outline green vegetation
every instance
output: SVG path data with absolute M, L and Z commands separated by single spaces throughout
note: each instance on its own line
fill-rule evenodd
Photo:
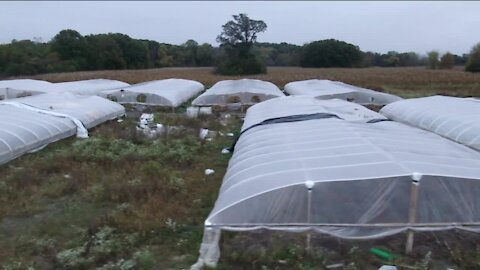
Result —
M 471 72 L 480 72 L 480 43 L 479 43 L 472 48 L 465 70 Z
M 62 30 L 50 41 L 46 43 L 33 42 L 29 40 L 15 41 L 9 44 L 0 45 L 0 76 L 23 75 L 28 75 L 41 73 L 62 72 L 86 70 L 102 70 L 135 69 L 180 66 L 211 66 L 213 62 L 213 56 L 216 49 L 209 44 L 200 45 L 192 39 L 181 45 L 172 45 L 149 40 L 141 40 L 133 39 L 126 35 L 114 33 L 83 36 L 75 30 Z
M 376 66 L 383 67 L 399 67 L 416 66 L 420 66 L 426 60 L 420 57 L 417 53 L 413 52 L 400 53 L 395 51 L 390 51 L 386 54 L 382 54 L 370 52 L 363 53 L 362 62 L 361 66 L 364 67 Z
M 92 131 L 91 138 L 83 140 L 72 138 L 51 145 L 35 154 L 29 154 L 0 167 L 0 240 L 0 269 L 139 269 L 166 269 L 170 267 L 186 267 L 195 261 L 203 231 L 203 221 L 212 207 L 229 157 L 220 153 L 222 148 L 230 146 L 232 138 L 219 136 L 209 143 L 198 140 L 198 128 L 210 128 L 225 132 L 231 132 L 237 129 L 240 121 L 233 116 L 225 126 L 220 124 L 212 117 L 190 119 L 178 114 L 156 113 L 156 118 L 163 124 L 183 126 L 183 130 L 153 139 L 148 139 L 135 131 L 136 122 L 129 118 L 121 123 L 111 122 Z M 207 176 L 203 175 L 206 168 L 213 168 L 217 173 Z
M 242 120 L 238 115 L 232 114 L 230 119 L 214 115 L 192 119 L 178 113 L 155 112 L 156 122 L 179 129 L 150 140 L 135 131 L 136 119 L 127 118 L 122 123 L 110 122 L 93 129 L 90 139 L 83 140 L 71 138 L 50 145 L 38 152 L 26 155 L 0 167 L 0 269 L 176 269 L 186 269 L 196 261 L 203 233 L 203 222 L 212 208 L 230 157 L 219 152 L 232 144 L 232 138 L 217 135 L 212 141 L 199 141 L 198 136 L 199 127 L 238 134 Z M 395 264 L 404 269 L 477 269 L 480 264 L 478 249 L 478 235 L 452 231 L 431 233 L 417 233 L 415 237 L 415 250 L 411 256 L 403 256 L 405 235 L 392 236 L 385 239 L 364 241 L 347 241 L 315 233 L 311 234 L 311 250 L 306 249 L 306 233 L 294 233 L 258 231 L 254 232 L 223 232 L 221 243 L 222 256 L 217 269 L 291 269 L 295 270 L 324 269 L 328 266 L 341 264 L 346 269 L 377 269 L 384 264 Z M 276 85 L 297 78 L 323 77 L 342 80 L 363 86 L 376 85 L 384 91 L 401 93 L 406 96 L 433 94 L 439 91 L 454 95 L 474 94 L 479 92 L 480 74 L 470 74 L 456 70 L 429 70 L 421 68 L 357 69 L 320 69 L 276 68 L 267 75 Z M 157 74 L 137 73 L 143 76 L 162 76 L 163 72 L 175 72 L 180 78 L 187 74 L 205 80 L 218 81 L 219 75 L 212 74 L 211 69 L 162 70 Z M 380 248 L 401 256 L 391 261 L 384 260 L 369 252 L 370 248 Z M 63 73 L 55 76 L 102 76 L 104 73 Z M 136 73 L 115 71 L 118 80 Z M 205 176 L 203 171 L 208 168 L 216 170 L 213 175 Z
M 440 59 L 440 68 L 443 69 L 451 69 L 454 67 L 455 63 L 455 59 L 454 55 L 448 52 L 447 51 Z
M 427 67 L 430 69 L 437 69 L 439 65 L 439 52 L 437 51 L 431 51 L 429 52 L 428 53 L 428 58 Z
M 360 49 L 356 46 L 345 42 L 332 39 L 327 40 L 316 41 L 303 46 L 300 64 L 303 67 L 355 67 L 360 65 L 362 55 Z
M 258 42 L 253 45 L 252 52 L 268 66 L 299 66 L 300 62 L 301 46 L 290 44 L 283 42 L 278 44 L 274 43 L 262 43 Z
M 223 32 L 217 37 L 217 41 L 221 44 L 220 46 L 222 53 L 218 62 L 216 72 L 225 75 L 246 75 L 266 73 L 266 67 L 264 63 L 260 61 L 252 51 L 252 47 L 256 41 L 258 33 L 266 31 L 267 27 L 266 23 L 260 20 L 252 20 L 245 14 L 241 14 L 237 15 L 233 15 L 234 20 L 230 20 L 226 24 L 222 26 Z
M 442 64 L 438 55 L 421 56 L 414 52 L 403 52 L 390 51 L 385 54 L 370 52 L 362 52 L 357 46 L 340 41 L 331 39 L 316 41 L 301 46 L 287 43 L 256 43 L 257 34 L 266 31 L 267 24 L 260 20 L 252 20 L 245 14 L 239 14 L 222 26 L 222 33 L 218 36 L 219 48 L 207 43 L 199 44 L 193 40 L 188 40 L 179 46 L 150 40 L 134 39 L 121 33 L 93 34 L 84 36 L 72 29 L 61 30 L 52 40 L 47 42 L 24 40 L 19 41 L 15 40 L 8 44 L 0 44 L 0 77 L 63 72 L 105 70 L 146 69 L 169 67 L 198 67 L 215 66 L 217 73 L 227 75 L 241 75 L 262 74 L 266 72 L 266 66 L 338 67 L 392 67 L 425 66 L 436 68 L 441 67 L 447 69 L 455 65 L 466 65 L 469 54 L 460 55 L 446 54 Z M 478 49 L 473 48 L 467 71 L 479 70 Z

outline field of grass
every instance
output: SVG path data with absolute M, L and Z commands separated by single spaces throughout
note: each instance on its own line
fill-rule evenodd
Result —
M 360 69 L 350 68 L 337 68 L 321 69 L 290 67 L 270 67 L 267 74 L 262 75 L 248 76 L 252 78 L 256 78 L 269 81 L 281 88 L 287 83 L 293 81 L 317 78 L 322 79 L 338 80 L 351 84 L 398 95 L 404 97 L 414 97 L 438 94 L 457 96 L 480 96 L 480 74 L 464 72 L 461 68 L 450 70 L 428 70 L 423 67 L 403 68 L 364 68 Z M 220 80 L 241 78 L 234 76 L 224 76 L 213 74 L 212 68 L 165 68 L 163 69 L 111 71 L 99 71 L 66 73 L 50 74 L 35 76 L 35 78 L 54 82 L 98 78 L 103 78 L 120 80 L 130 83 L 137 83 L 150 80 L 173 78 L 182 78 L 196 80 L 201 82 L 208 87 Z
M 111 269 L 179 269 L 187 267 L 195 261 L 203 229 L 203 222 L 215 201 L 218 188 L 226 168 L 229 156 L 221 153 L 222 148 L 232 145 L 232 137 L 218 136 L 211 142 L 201 141 L 198 137 L 199 128 L 206 128 L 226 132 L 235 131 L 239 126 L 239 119 L 231 119 L 229 124 L 222 125 L 214 118 L 190 119 L 170 113 L 157 113 L 157 121 L 168 125 L 183 126 L 184 129 L 151 140 L 136 133 L 136 122 L 132 117 L 120 123 L 112 122 L 100 126 L 91 133 L 91 138 L 83 140 L 72 138 L 51 145 L 34 154 L 29 154 L 0 167 L 0 269 Z M 203 171 L 208 168 L 214 169 L 216 174 L 205 176 Z
M 113 121 L 102 125 L 91 131 L 91 138 L 84 140 L 71 138 L 52 144 L 41 150 L 0 166 L 0 269 L 122 269 L 186 269 L 196 261 L 203 233 L 203 223 L 214 204 L 230 155 L 220 153 L 223 148 L 231 145 L 233 138 L 225 136 L 217 136 L 211 141 L 202 141 L 197 137 L 200 127 L 223 132 L 238 132 L 243 120 L 235 114 L 228 120 L 216 115 L 194 119 L 187 118 L 180 113 L 157 112 L 156 121 L 165 125 L 182 126 L 182 130 L 149 140 L 135 132 L 136 117 L 127 118 L 122 122 Z M 403 256 L 405 234 L 374 241 L 343 241 L 322 235 L 313 235 L 311 251 L 305 249 L 305 235 L 262 231 L 253 233 L 223 233 L 221 241 L 222 256 L 217 269 L 324 269 L 333 264 L 342 264 L 344 269 L 377 269 L 381 265 L 391 263 L 402 265 L 401 269 L 480 269 L 480 237 L 464 233 L 417 233 L 413 255 Z M 458 71 L 431 71 L 420 68 L 390 69 L 323 69 L 271 68 L 268 74 L 254 77 L 271 81 L 281 86 L 290 81 L 313 78 L 328 78 L 408 96 L 448 93 L 454 95 L 479 95 L 480 76 Z M 149 80 L 173 77 L 195 79 L 209 86 L 219 80 L 230 78 L 212 74 L 209 68 L 191 69 L 163 69 L 140 71 L 109 71 L 51 74 L 35 77 L 52 81 L 63 81 L 96 78 L 118 79 L 132 83 Z M 369 252 L 371 247 L 382 247 L 400 255 L 393 263 L 379 258 Z M 213 175 L 206 176 L 203 171 L 208 168 L 216 170 Z
M 203 222 L 213 206 L 230 155 L 220 153 L 223 148 L 231 145 L 233 138 L 225 136 L 217 136 L 211 141 L 201 141 L 198 137 L 199 128 L 238 133 L 242 119 L 235 116 L 228 121 L 218 116 L 190 119 L 177 113 L 156 113 L 157 121 L 167 125 L 184 127 L 184 129 L 155 139 L 148 139 L 135 132 L 136 118 L 128 118 L 121 122 L 109 122 L 93 130 L 89 139 L 70 138 L 53 144 L 36 153 L 26 155 L 0 167 L 0 269 L 186 269 L 196 260 L 203 233 Z M 305 249 L 306 235 L 261 231 L 250 233 L 223 233 L 221 243 L 222 256 L 217 269 L 327 269 L 329 265 L 341 263 L 345 269 L 377 269 L 381 265 L 391 263 L 405 266 L 401 269 L 444 269 L 448 266 L 454 266 L 458 269 L 477 269 L 480 264 L 480 238 L 474 234 L 417 233 L 414 253 L 409 256 L 402 256 L 392 262 L 377 257 L 368 251 L 373 247 L 380 247 L 402 255 L 405 242 L 405 234 L 376 241 L 342 241 L 323 235 L 313 235 L 311 252 Z M 216 170 L 213 175 L 205 176 L 204 171 L 207 167 Z

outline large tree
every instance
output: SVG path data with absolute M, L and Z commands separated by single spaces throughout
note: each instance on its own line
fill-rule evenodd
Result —
M 249 18 L 246 14 L 241 14 L 237 15 L 233 15 L 234 20 L 231 20 L 222 26 L 223 32 L 217 37 L 217 41 L 223 45 L 226 45 L 234 47 L 245 48 L 249 49 L 257 39 L 257 34 L 266 31 L 267 27 L 266 23 L 260 20 L 253 20 Z
M 88 49 L 84 38 L 81 34 L 74 30 L 68 29 L 61 31 L 52 39 L 50 43 L 52 50 L 60 55 L 60 59 L 65 61 L 66 65 L 71 67 L 74 70 L 80 70 L 84 69 L 86 65 L 85 54 Z
M 233 20 L 231 20 L 222 26 L 223 32 L 216 38 L 225 53 L 224 57 L 219 61 L 217 70 L 219 73 L 232 75 L 237 74 L 251 74 L 264 73 L 266 70 L 265 65 L 258 60 L 252 52 L 252 47 L 256 40 L 259 33 L 266 31 L 267 27 L 266 23 L 260 20 L 252 20 L 245 14 L 241 14 L 237 15 L 233 15 Z

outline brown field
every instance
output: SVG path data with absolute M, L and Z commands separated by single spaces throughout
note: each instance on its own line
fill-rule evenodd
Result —
M 439 94 L 458 96 L 480 96 L 480 74 L 464 72 L 460 67 L 450 70 L 428 70 L 423 67 L 401 68 L 324 68 L 317 69 L 293 67 L 270 67 L 267 74 L 241 77 L 255 78 L 272 82 L 282 89 L 287 82 L 317 78 L 322 79 L 338 80 L 351 84 L 398 95 L 404 97 L 412 97 Z M 55 82 L 99 78 L 113 79 L 133 83 L 137 83 L 152 80 L 171 78 L 180 78 L 196 80 L 201 82 L 208 87 L 221 80 L 242 78 L 238 76 L 225 76 L 213 74 L 213 68 L 164 68 L 160 69 L 108 71 L 96 71 L 50 74 L 33 76 L 37 79 L 42 79 Z

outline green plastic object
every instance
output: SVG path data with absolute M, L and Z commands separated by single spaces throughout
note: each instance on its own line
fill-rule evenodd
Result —
M 370 251 L 371 253 L 376 255 L 384 259 L 388 260 L 392 260 L 398 257 L 399 256 L 388 251 L 378 248 L 371 248 Z

